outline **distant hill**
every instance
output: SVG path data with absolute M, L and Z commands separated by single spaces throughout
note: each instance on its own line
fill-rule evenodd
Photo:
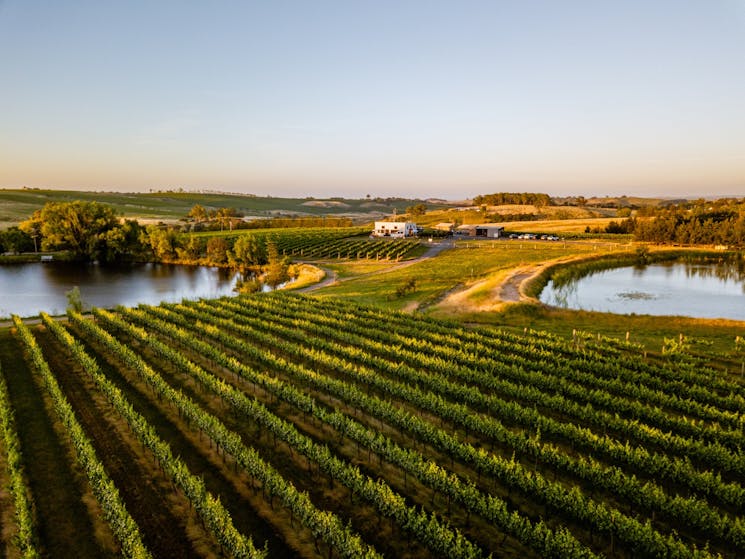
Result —
M 628 196 L 602 196 L 594 196 L 585 199 L 585 205 L 595 207 L 622 208 L 635 208 L 653 206 L 658 206 L 671 200 L 662 198 L 652 198 Z M 553 197 L 552 202 L 557 205 L 577 205 L 579 197 L 575 196 L 569 196 L 567 197 Z
M 360 199 L 330 198 L 297 198 L 263 197 L 251 195 L 170 191 L 142 193 L 99 192 L 83 191 L 27 189 L 0 189 L 0 229 L 21 222 L 46 203 L 77 200 L 96 201 L 109 204 L 125 217 L 142 219 L 171 221 L 184 218 L 195 204 L 200 204 L 207 209 L 233 208 L 242 215 L 260 217 L 283 216 L 319 216 L 328 215 L 349 217 L 356 221 L 365 222 L 396 213 L 402 215 L 407 207 L 420 203 L 426 203 L 429 209 L 447 208 L 454 204 L 441 200 L 426 200 L 398 198 L 366 198 Z

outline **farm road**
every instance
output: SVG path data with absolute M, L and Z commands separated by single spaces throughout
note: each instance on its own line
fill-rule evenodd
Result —
M 508 278 L 499 288 L 499 293 L 498 298 L 504 302 L 518 302 L 522 300 L 523 296 L 520 291 L 520 287 L 524 280 L 532 276 L 536 273 L 535 269 L 531 269 L 527 271 L 519 271 Z

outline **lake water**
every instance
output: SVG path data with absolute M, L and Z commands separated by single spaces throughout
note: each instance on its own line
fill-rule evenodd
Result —
M 556 288 L 551 280 L 541 293 L 540 300 L 549 305 L 573 309 L 591 310 L 621 314 L 676 315 L 704 318 L 726 318 L 745 321 L 745 271 L 735 263 L 701 264 L 675 262 L 654 264 L 641 267 L 631 267 L 617 268 L 594 273 Z
M 66 295 L 73 287 L 78 286 L 85 305 L 108 308 L 118 305 L 134 306 L 140 303 L 157 304 L 163 301 L 176 302 L 183 299 L 210 298 L 232 294 L 237 276 L 235 272 L 219 268 L 182 266 L 161 264 L 139 264 L 109 267 L 95 264 L 63 263 L 33 263 L 0 266 L 0 317 L 7 317 L 14 313 L 23 316 L 37 315 L 42 310 L 51 314 L 64 314 L 68 304 Z

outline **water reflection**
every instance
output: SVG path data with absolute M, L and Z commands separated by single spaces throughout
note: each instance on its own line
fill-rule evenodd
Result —
M 218 268 L 182 266 L 159 264 L 136 264 L 110 267 L 94 264 L 50 263 L 35 263 L 18 265 L 0 266 L 0 316 L 6 317 L 12 314 L 27 316 L 38 314 L 42 310 L 55 314 L 64 313 L 68 303 L 65 293 L 78 285 L 84 302 L 90 306 L 110 307 L 120 304 L 131 306 L 141 303 L 157 304 L 163 301 L 175 302 L 185 298 L 217 297 L 231 294 L 237 275 L 232 271 Z
M 678 315 L 708 318 L 728 318 L 745 321 L 745 264 L 742 259 L 732 261 L 710 262 L 678 262 L 619 268 L 597 272 L 556 285 L 550 281 L 541 294 L 540 301 L 553 306 L 627 314 Z

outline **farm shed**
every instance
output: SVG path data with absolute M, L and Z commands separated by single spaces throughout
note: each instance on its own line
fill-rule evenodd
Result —
M 415 223 L 411 222 L 396 222 L 376 221 L 372 236 L 379 237 L 390 237 L 399 238 L 416 236 L 418 233 L 418 229 Z
M 460 235 L 479 238 L 497 238 L 501 237 L 504 231 L 504 227 L 495 225 L 463 225 L 457 228 L 457 234 Z

